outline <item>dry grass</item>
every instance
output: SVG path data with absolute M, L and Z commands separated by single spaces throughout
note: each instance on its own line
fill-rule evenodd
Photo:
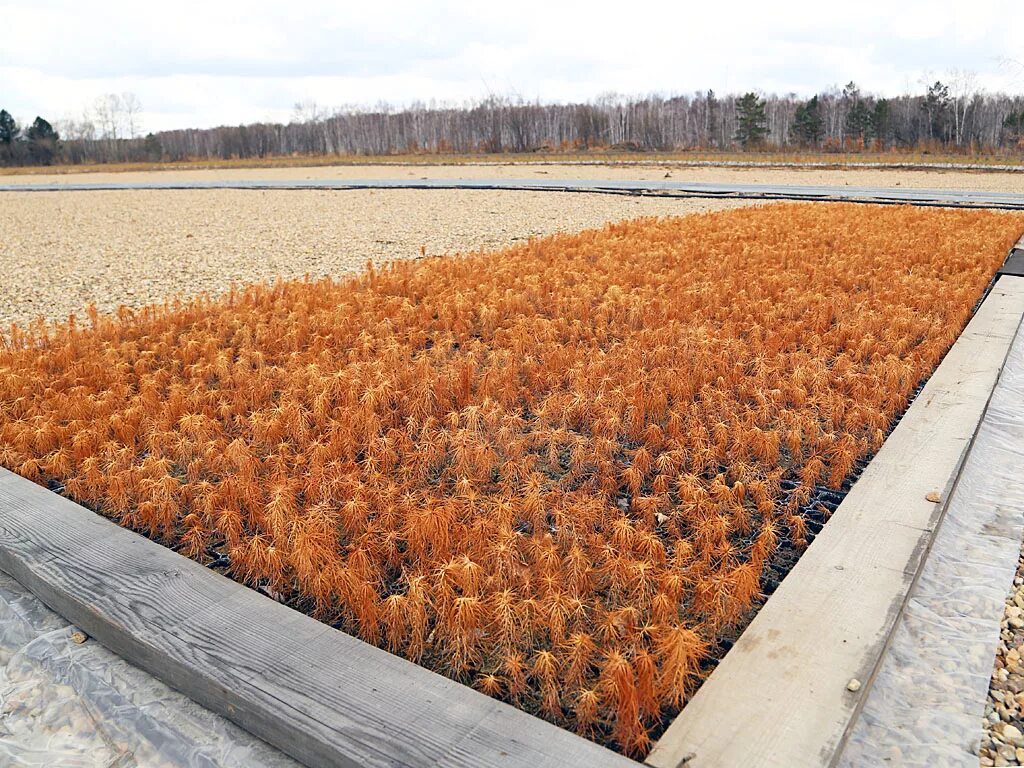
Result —
M 198 559 L 225 563 L 235 578 L 283 595 L 349 632 L 632 755 L 645 754 L 650 734 L 694 691 L 716 639 L 746 618 L 758 599 L 762 575 L 780 546 L 802 546 L 806 531 L 805 506 L 816 486 L 840 487 L 857 461 L 877 449 L 914 390 L 950 347 L 1023 223 L 1022 217 L 992 212 L 788 205 L 661 220 L 641 220 L 545 239 L 497 253 L 400 263 L 344 281 L 283 282 L 115 316 L 91 315 L 85 324 L 17 331 L 0 354 L 0 463 Z
M 1021 166 L 1021 155 L 1012 153 L 956 154 L 914 152 L 814 152 L 806 151 L 764 152 L 710 152 L 706 151 L 628 152 L 609 150 L 592 151 L 473 154 L 319 155 L 298 155 L 257 158 L 197 159 L 169 162 L 128 162 L 97 164 L 0 167 L 0 175 L 71 174 L 101 172 L 111 173 L 180 170 L 275 168 L 368 165 L 439 165 L 572 163 L 614 164 L 729 163 L 761 165 L 768 167 L 800 164 L 848 167 L 880 165 L 1006 165 Z

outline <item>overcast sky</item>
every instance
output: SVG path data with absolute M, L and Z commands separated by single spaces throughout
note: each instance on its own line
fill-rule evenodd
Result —
M 710 88 L 722 93 L 746 90 L 807 95 L 854 79 L 864 90 L 889 95 L 922 90 L 922 78 L 944 78 L 953 70 L 975 72 L 979 87 L 1024 92 L 1024 69 L 1006 61 L 1024 61 L 1024 0 L 805 2 L 671 2 L 563 3 L 553 0 L 388 2 L 384 0 L 349 2 L 237 2 L 177 0 L 171 3 L 41 0 L 0 2 L 0 104 L 20 119 L 80 117 L 100 94 L 132 92 L 142 101 L 144 130 L 288 119 L 296 102 L 312 100 L 329 109 L 345 105 L 477 100 L 491 93 L 547 101 L 590 99 L 606 93 L 675 94 Z

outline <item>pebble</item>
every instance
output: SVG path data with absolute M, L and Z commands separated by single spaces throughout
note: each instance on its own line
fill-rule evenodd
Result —
M 1004 741 L 1008 744 L 1016 746 L 1024 746 L 1024 734 L 1015 726 L 1011 724 L 1006 724 L 1002 730 L 1002 736 Z
M 983 722 L 984 730 L 979 752 L 980 766 L 1009 765 L 1024 765 L 1024 658 L 1021 653 L 1024 648 L 1024 556 L 1018 562 L 1018 567 L 1011 594 L 1006 598 L 1002 624 L 1001 640 L 993 667 L 993 673 Z

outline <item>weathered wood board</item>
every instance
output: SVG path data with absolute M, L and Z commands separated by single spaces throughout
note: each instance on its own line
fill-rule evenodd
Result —
M 946 488 L 973 436 L 1024 313 L 1024 278 L 1001 276 L 965 330 L 834 515 L 731 650 L 658 743 L 646 761 L 656 768 L 739 766 L 777 766 L 786 768 L 829 765 L 870 681 L 903 602 L 929 544 L 940 506 L 925 499 L 928 493 Z M 862 684 L 857 693 L 847 689 L 854 678 Z

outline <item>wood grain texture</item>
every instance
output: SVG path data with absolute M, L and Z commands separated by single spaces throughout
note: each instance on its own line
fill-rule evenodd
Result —
M 347 635 L 246 588 L 21 477 L 0 468 L 0 567 L 60 614 L 119 655 L 309 766 L 529 766 L 603 766 L 622 768 L 638 764 L 543 721 Z
M 926 494 L 947 487 L 979 422 L 1024 312 L 1024 278 L 1001 277 L 970 323 L 834 515 L 725 658 L 657 744 L 646 761 L 657 768 L 724 766 L 822 766 L 830 763 L 868 685 L 853 693 L 846 689 L 851 678 L 869 682 L 930 539 L 941 506 L 925 500 Z

